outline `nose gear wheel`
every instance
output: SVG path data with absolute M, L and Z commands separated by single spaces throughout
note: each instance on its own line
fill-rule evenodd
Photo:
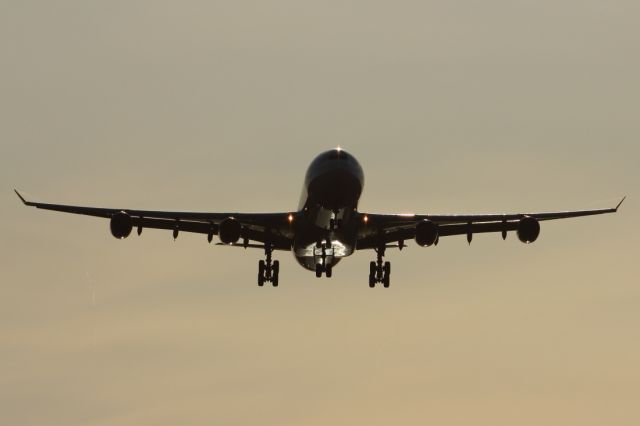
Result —
M 333 258 L 333 248 L 329 247 L 331 250 L 329 256 L 327 253 L 327 245 L 325 241 L 318 241 L 315 248 L 321 250 L 321 255 L 317 257 L 319 257 L 320 262 L 316 263 L 315 269 L 316 277 L 321 279 L 323 272 L 327 278 L 332 278 L 332 269 L 333 265 L 327 262 L 327 258 L 329 257 Z

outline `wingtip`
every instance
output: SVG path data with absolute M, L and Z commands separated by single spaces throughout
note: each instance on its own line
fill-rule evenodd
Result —
M 617 212 L 621 205 L 622 205 L 626 198 L 626 196 L 624 196 L 620 202 L 618 204 L 615 209 L 616 213 Z
M 14 191 L 16 194 L 25 205 L 27 205 L 27 202 L 23 196 L 15 189 L 14 190 Z

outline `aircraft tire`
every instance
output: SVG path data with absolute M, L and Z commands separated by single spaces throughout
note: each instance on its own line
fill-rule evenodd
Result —
M 263 286 L 265 277 L 265 264 L 264 260 L 260 260 L 259 263 L 258 281 L 258 285 L 261 286 Z
M 279 283 L 279 261 L 277 260 L 273 262 L 273 264 L 272 283 L 273 287 L 277 287 Z

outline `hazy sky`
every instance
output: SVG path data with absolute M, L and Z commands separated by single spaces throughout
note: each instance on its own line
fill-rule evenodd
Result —
M 8 425 L 328 425 L 471 425 L 636 425 L 640 423 L 640 295 L 638 233 L 640 167 L 640 3 L 636 1 L 271 1 L 0 1 L 0 269 L 0 423 Z M 470 248 L 463 237 L 444 238 L 437 248 L 408 247 L 403 253 L 388 252 L 394 267 L 391 289 L 367 288 L 368 263 L 374 254 L 361 251 L 339 265 L 330 281 L 300 268 L 289 253 L 281 253 L 280 288 L 256 286 L 257 263 L 263 253 L 208 245 L 203 235 L 182 235 L 174 242 L 169 231 L 149 230 L 120 242 L 111 237 L 105 220 L 40 211 L 22 206 L 12 191 L 13 186 L 42 201 L 114 207 L 185 210 L 288 211 L 296 207 L 305 169 L 316 153 L 340 144 L 361 160 L 367 180 L 360 210 L 382 212 L 482 213 L 609 207 L 625 194 L 630 196 L 619 214 L 543 224 L 540 241 L 530 246 L 494 235 L 477 235 Z

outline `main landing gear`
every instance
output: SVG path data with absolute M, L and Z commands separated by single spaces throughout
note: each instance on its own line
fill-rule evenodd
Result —
M 377 261 L 370 262 L 369 287 L 374 288 L 376 283 L 382 283 L 385 288 L 388 288 L 390 284 L 390 278 L 391 266 L 389 261 L 383 262 L 383 257 L 385 253 L 385 248 L 384 246 L 375 250 L 377 254 Z
M 279 276 L 279 263 L 278 259 L 272 262 L 272 254 L 273 248 L 269 245 L 265 243 L 265 250 L 266 260 L 259 260 L 258 283 L 259 286 L 263 286 L 265 282 L 271 282 L 274 288 L 278 286 Z
M 326 242 L 322 241 L 316 243 L 316 248 L 321 250 L 320 258 L 321 262 L 316 264 L 315 270 L 317 279 L 321 277 L 324 272 L 327 278 L 332 278 L 332 267 L 331 263 L 327 263 L 327 256 L 333 256 L 333 249 L 328 249 L 330 250 L 330 254 L 327 253 L 327 247 Z

